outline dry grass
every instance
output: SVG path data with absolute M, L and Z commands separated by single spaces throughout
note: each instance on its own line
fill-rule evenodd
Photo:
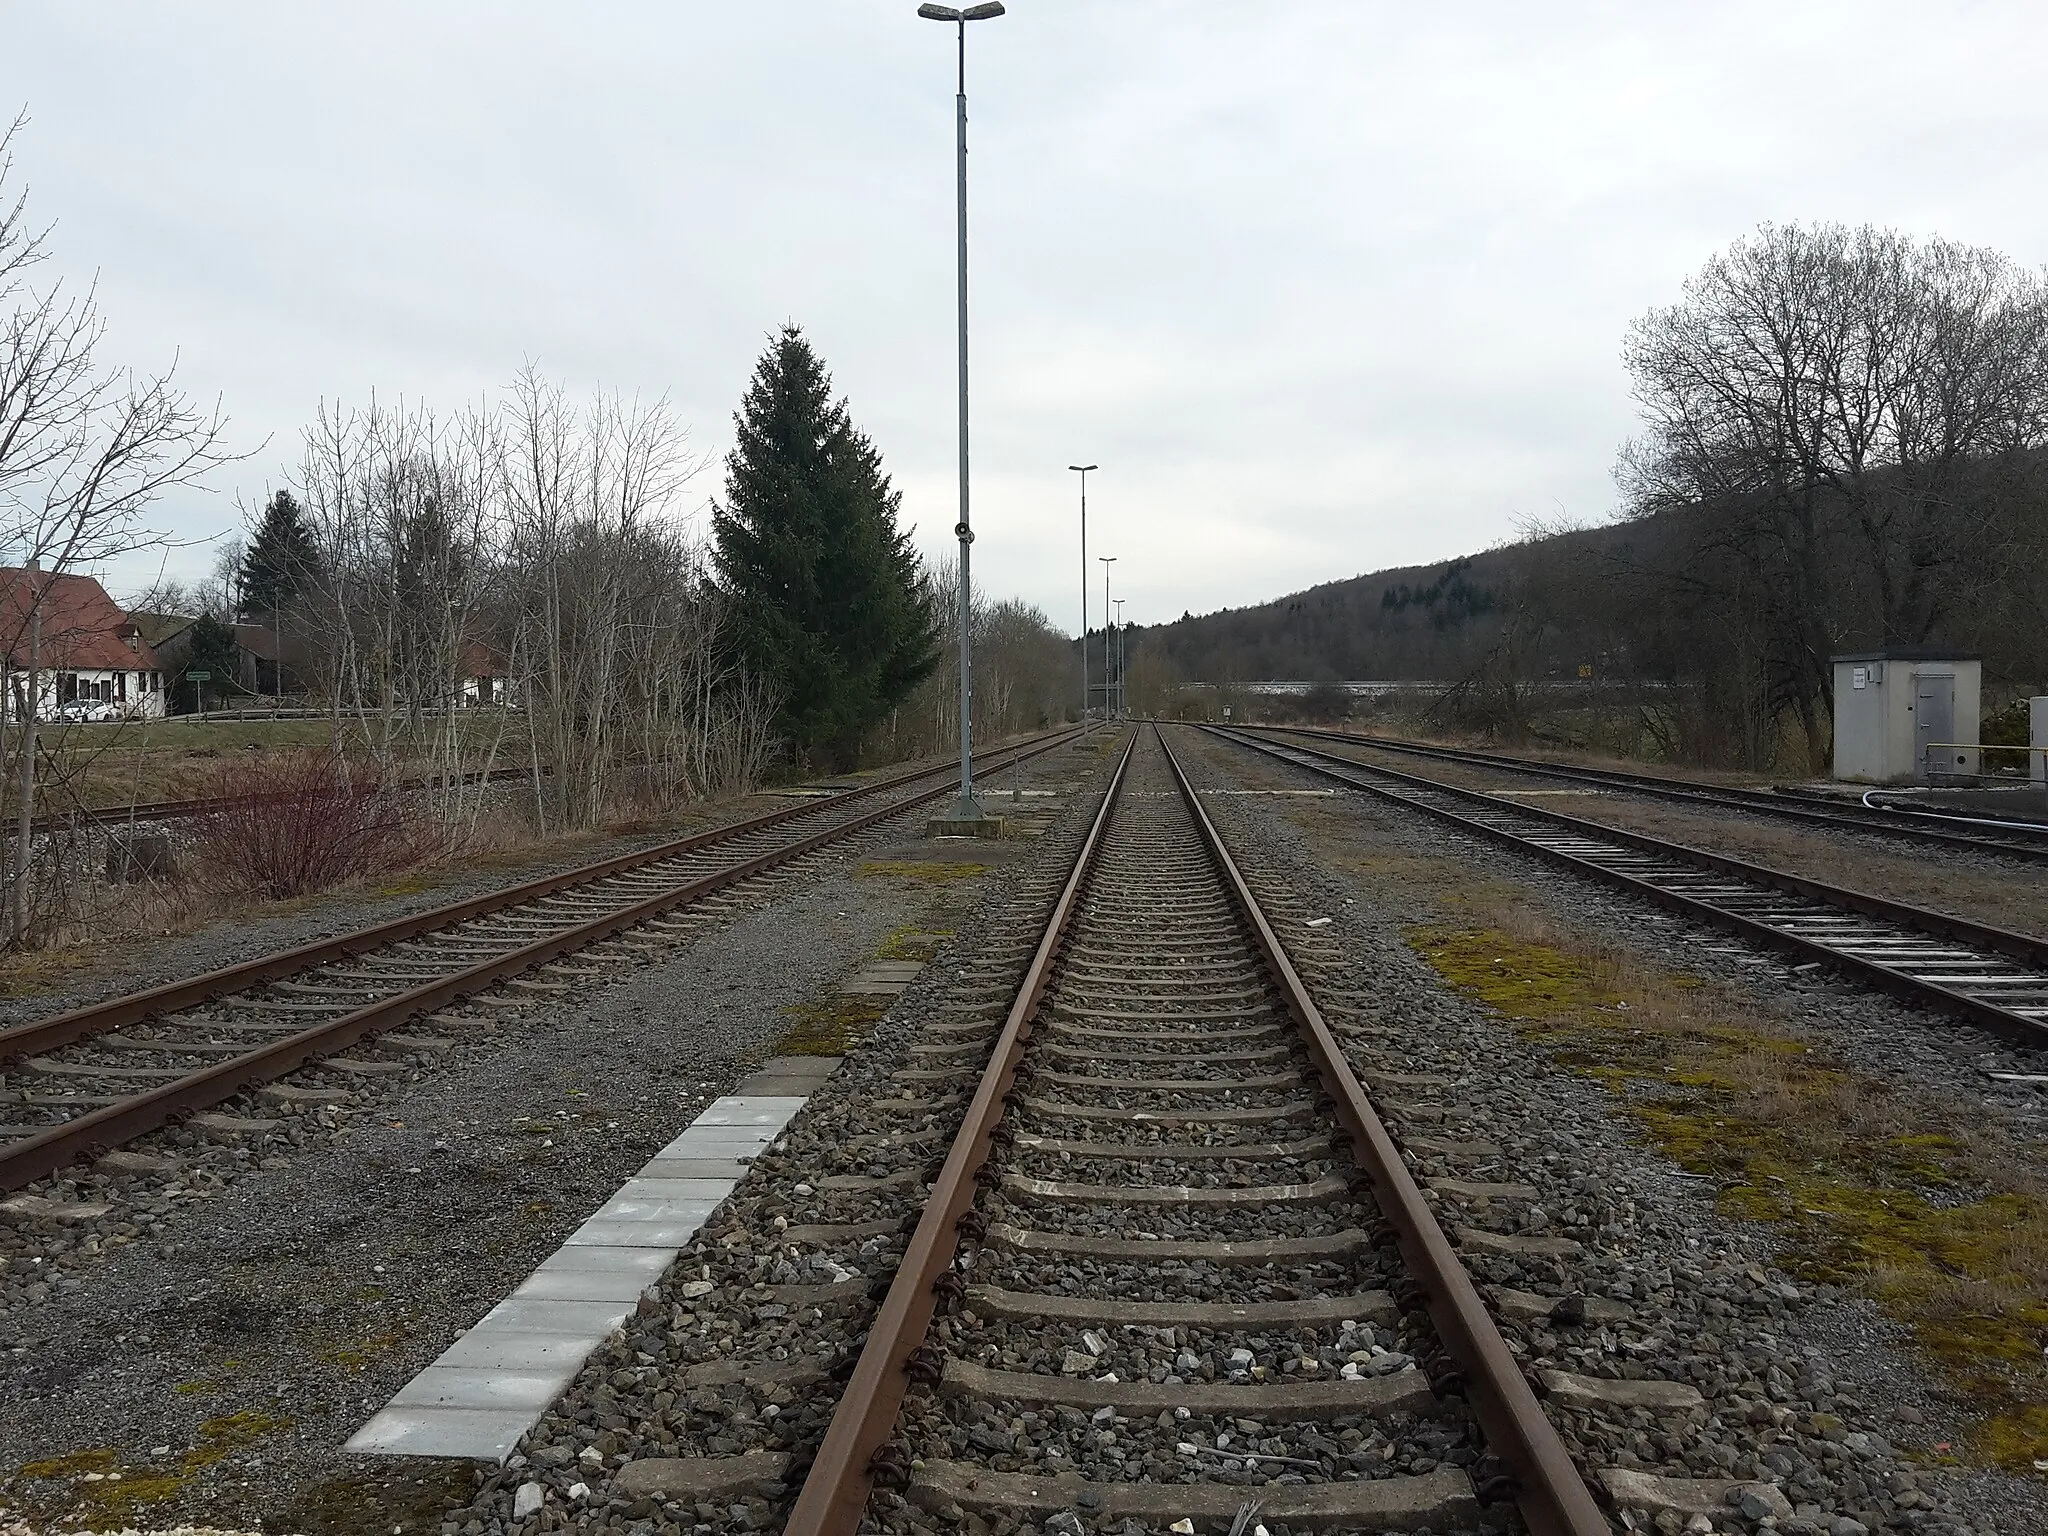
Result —
M 1771 866 L 1794 874 L 2041 937 L 2048 937 L 2048 874 L 2032 866 L 1999 870 L 1955 864 L 1948 853 L 1905 843 L 1893 846 L 1805 828 L 1792 823 L 1599 792 L 1550 794 L 1529 795 L 1529 805 Z M 1443 782 L 1484 791 L 1568 789 L 1559 783 L 1508 772 L 1386 754 L 1352 754 Z
M 1959 1394 L 1981 1414 L 1972 1447 L 1986 1461 L 2024 1470 L 2048 1452 L 2048 1185 L 2039 1173 L 2041 1149 L 1984 1113 L 1981 1105 L 1936 1090 L 1911 1088 L 1856 1071 L 1829 1056 L 1823 1039 L 1755 1009 L 1734 988 L 1658 968 L 1553 920 L 1524 900 L 1471 885 L 1462 890 L 1460 922 L 1411 930 L 1412 945 L 1453 985 L 1488 1004 L 1562 1062 L 1607 1084 L 1651 1140 L 1686 1170 L 1713 1179 L 1725 1214 L 1774 1226 L 1791 1267 L 1806 1277 L 1861 1291 L 1907 1327 Z

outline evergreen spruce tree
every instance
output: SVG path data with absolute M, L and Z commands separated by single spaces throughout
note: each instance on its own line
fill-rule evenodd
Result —
M 732 602 L 735 639 L 749 663 L 783 699 L 778 728 L 800 751 L 842 769 L 854 763 L 862 737 L 937 665 L 935 616 L 907 535 L 896 526 L 901 494 L 892 488 L 876 447 L 850 422 L 845 400 L 833 401 L 829 376 L 796 325 L 787 325 L 771 339 L 735 417 L 738 443 L 727 459 L 725 503 L 713 509 L 719 581 Z
M 287 490 L 278 490 L 265 505 L 240 566 L 242 611 L 256 616 L 291 607 L 295 599 L 306 591 L 319 564 L 318 551 L 299 505 Z

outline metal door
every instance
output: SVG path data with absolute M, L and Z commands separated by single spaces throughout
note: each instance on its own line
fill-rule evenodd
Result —
M 1945 753 L 1938 762 L 1932 750 L 1936 745 L 1954 742 L 1955 679 L 1952 673 L 1922 673 L 1915 675 L 1915 759 L 1919 776 L 1924 782 L 1935 772 L 1947 766 Z

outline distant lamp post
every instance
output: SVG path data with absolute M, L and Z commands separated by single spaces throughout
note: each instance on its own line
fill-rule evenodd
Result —
M 965 89 L 965 24 L 1006 14 L 999 0 L 963 8 L 926 3 L 918 8 L 919 17 L 955 24 L 958 30 L 958 87 L 956 99 L 958 410 L 959 515 L 955 530 L 959 543 L 960 793 L 952 814 L 954 820 L 978 822 L 987 817 L 973 796 L 971 756 L 971 599 L 970 550 L 972 535 L 969 512 L 969 436 L 967 254 L 967 101 Z
M 1120 599 L 1115 601 L 1116 617 L 1116 647 L 1115 652 L 1116 684 L 1115 699 L 1118 719 L 1124 718 L 1125 708 L 1124 683 L 1124 630 L 1121 611 L 1126 600 Z
M 1111 567 L 1118 557 L 1096 557 L 1104 566 L 1104 585 L 1105 593 L 1103 609 L 1105 618 L 1104 674 L 1105 715 L 1111 714 L 1112 705 L 1109 677 L 1110 657 L 1112 653 L 1111 614 L 1112 606 L 1110 594 Z
M 1081 475 L 1080 490 L 1081 596 L 1081 709 L 1080 720 L 1085 731 L 1088 721 L 1090 697 L 1088 658 L 1088 594 L 1086 540 L 1086 474 L 1100 467 L 1099 465 L 1070 465 L 1069 469 Z

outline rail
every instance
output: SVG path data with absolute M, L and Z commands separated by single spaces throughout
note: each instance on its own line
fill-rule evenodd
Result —
M 964 1230 L 1056 964 L 1096 868 L 1139 744 L 1134 735 L 1110 783 L 992 1046 L 988 1060 L 785 1527 L 785 1536 L 849 1536 L 860 1527 L 882 1457 L 913 1379 L 932 1379 L 923 1344 L 943 1294 L 959 1289 L 957 1260 Z M 1207 855 L 1224 882 L 1291 1017 L 1419 1287 L 1442 1341 L 1461 1371 L 1490 1449 L 1508 1466 L 1522 1515 L 1535 1536 L 1596 1536 L 1609 1526 L 1535 1397 L 1272 927 L 1157 726 L 1153 729 Z
M 1558 812 L 1502 802 L 1495 796 L 1300 746 L 1273 744 L 1242 733 L 1201 726 L 1217 737 L 1563 865 L 1771 948 L 1830 965 L 1897 996 L 1956 1015 L 2017 1043 L 2037 1048 L 2048 1042 L 2048 941 Z
M 954 782 L 952 765 L 937 765 L 866 785 L 826 800 L 796 805 L 527 883 L 194 977 L 101 1002 L 0 1032 L 0 1068 L 33 1067 L 45 1053 L 100 1038 L 129 1025 L 176 1014 L 345 961 L 641 871 L 798 820 L 830 815 L 847 806 L 934 778 L 938 784 L 702 876 L 632 900 L 606 900 L 607 909 L 585 922 L 551 921 L 551 931 L 432 977 L 273 1041 L 0 1145 L 0 1189 L 15 1188 L 198 1110 L 210 1107 L 344 1047 L 564 954 L 600 941 L 945 795 Z M 1063 729 L 985 757 L 991 770 L 1040 755 L 1078 737 Z
M 1235 726 L 1239 730 L 1275 737 L 1297 736 L 1564 781 L 1589 784 L 1722 809 L 1738 809 L 1802 823 L 1949 848 L 1992 853 L 2036 862 L 2048 860 L 2048 823 L 2033 824 L 1891 806 L 1861 810 L 1854 801 L 1834 806 L 1794 802 L 1789 794 L 1712 785 L 1665 776 L 1545 762 L 1477 750 L 1305 727 Z

